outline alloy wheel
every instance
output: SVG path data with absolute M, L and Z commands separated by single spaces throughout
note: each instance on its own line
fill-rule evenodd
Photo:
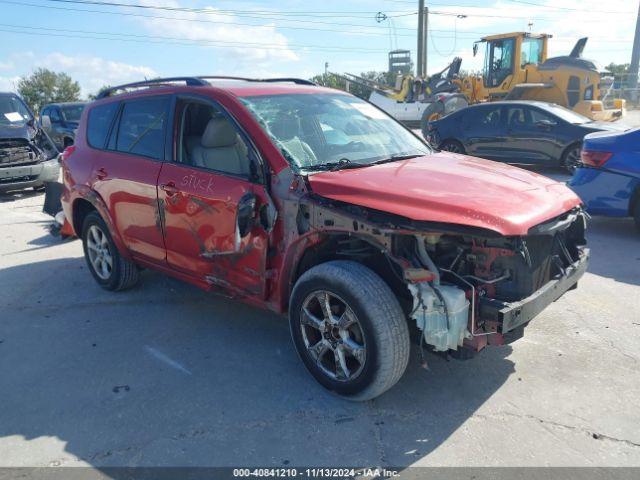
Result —
M 303 341 L 308 353 L 320 370 L 331 379 L 338 381 L 349 381 L 355 379 L 362 371 L 365 365 L 366 357 L 366 345 L 362 328 L 355 314 L 345 301 L 336 295 L 327 291 L 322 290 L 311 293 L 303 302 L 300 319 L 300 325 Z
M 109 241 L 105 233 L 96 225 L 91 225 L 88 230 L 86 243 L 89 260 L 96 274 L 103 280 L 108 280 L 112 274 L 113 268 L 113 257 L 109 245 Z

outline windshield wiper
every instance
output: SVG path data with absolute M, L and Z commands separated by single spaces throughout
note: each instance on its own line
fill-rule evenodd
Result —
M 377 165 L 387 163 L 404 160 L 420 157 L 424 155 L 425 154 L 419 153 L 415 153 L 417 154 L 396 155 L 370 163 L 369 165 Z
M 365 167 L 370 164 L 366 164 L 354 162 L 347 158 L 342 158 L 336 162 L 328 162 L 312 165 L 301 167 L 301 169 L 308 171 L 335 171 L 344 169 L 359 168 Z

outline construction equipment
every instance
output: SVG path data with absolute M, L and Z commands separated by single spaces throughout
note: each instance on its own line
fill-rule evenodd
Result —
M 363 78 L 359 76 L 347 73 L 343 74 L 331 74 L 346 81 L 348 91 L 350 83 L 357 84 L 371 90 L 369 101 L 383 110 L 410 128 L 421 128 L 424 123 L 441 116 L 468 106 L 469 102 L 455 82 L 457 78 L 462 59 L 456 57 L 453 62 L 444 69 L 425 80 L 410 74 L 397 75 L 395 85 L 391 87 L 381 82 Z
M 605 108 L 607 92 L 603 87 L 604 83 L 595 64 L 582 56 L 588 38 L 580 38 L 569 55 L 547 58 L 549 34 L 535 34 L 524 31 L 484 37 L 473 44 L 474 57 L 482 43 L 485 47 L 484 67 L 481 75 L 459 76 L 461 60 L 458 56 L 442 71 L 424 80 L 407 75 L 400 77 L 393 88 L 374 85 L 369 100 L 399 120 L 411 126 L 419 125 L 425 133 L 429 122 L 470 104 L 496 100 L 534 100 L 550 102 L 569 108 L 594 120 L 603 121 L 613 121 L 623 116 L 625 111 L 625 100 L 615 98 L 610 109 Z M 348 75 L 355 81 L 363 81 L 359 77 Z

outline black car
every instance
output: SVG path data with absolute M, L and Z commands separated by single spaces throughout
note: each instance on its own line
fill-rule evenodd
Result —
M 19 190 L 31 187 L 35 189 L 42 189 L 47 182 L 57 181 L 59 173 L 58 151 L 49 136 L 38 125 L 31 110 L 19 96 L 13 93 L 6 93 L 0 92 L 0 193 L 12 190 Z
M 76 132 L 82 112 L 86 104 L 79 102 L 71 102 L 67 103 L 58 103 L 45 105 L 41 110 L 40 115 L 40 123 L 42 127 L 49 135 L 55 143 L 58 149 L 61 150 L 73 144 Z
M 434 146 L 440 149 L 513 164 L 549 166 L 563 166 L 572 172 L 579 162 L 582 139 L 588 133 L 605 130 L 623 130 L 622 126 L 613 123 L 595 122 L 566 108 L 553 104 L 535 101 L 501 101 L 474 105 L 452 113 L 438 120 L 431 122 L 428 127 L 427 140 Z

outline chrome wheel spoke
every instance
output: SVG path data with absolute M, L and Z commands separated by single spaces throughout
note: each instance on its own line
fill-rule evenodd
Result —
M 362 365 L 365 361 L 365 354 L 366 354 L 364 346 L 358 344 L 350 338 L 343 341 L 342 347 L 345 352 L 354 358 Z
M 303 307 L 302 312 L 301 318 L 301 322 L 303 325 L 307 325 L 317 330 L 322 331 L 324 323 L 323 320 L 319 319 L 314 315 L 305 307 Z
M 351 372 L 347 366 L 345 354 L 344 349 L 339 347 L 334 350 L 334 357 L 336 365 L 336 375 L 338 378 L 347 379 L 351 376 Z
M 356 323 L 356 317 L 348 306 L 343 313 L 337 321 L 337 325 L 341 330 L 345 330 Z
M 322 339 L 313 345 L 308 347 L 309 351 L 316 362 L 316 363 L 320 363 L 325 353 L 330 349 L 328 343 L 323 339 Z
M 328 292 L 323 292 L 316 294 L 316 298 L 319 304 L 323 314 L 325 320 L 331 321 L 333 317 L 331 312 L 330 303 L 330 298 Z

